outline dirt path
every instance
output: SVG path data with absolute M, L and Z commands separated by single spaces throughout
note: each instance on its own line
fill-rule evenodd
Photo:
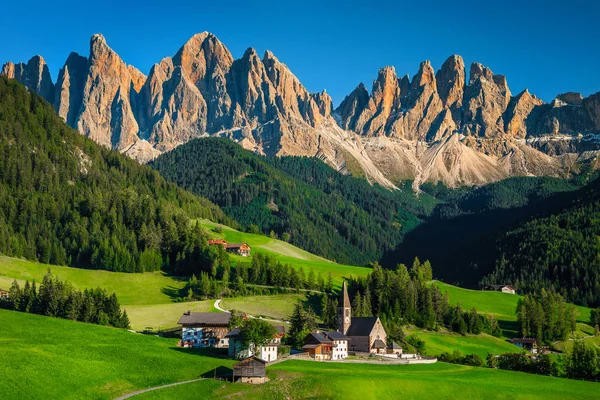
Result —
M 196 379 L 180 382 L 173 383 L 165 385 L 158 386 L 142 390 L 137 391 L 127 394 L 126 394 L 115 399 L 116 400 L 122 400 L 130 398 L 140 394 L 160 389 L 179 385 L 196 382 L 202 380 L 206 379 L 204 378 L 199 378 L 197 379 Z

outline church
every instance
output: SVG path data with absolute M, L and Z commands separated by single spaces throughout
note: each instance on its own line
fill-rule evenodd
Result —
M 386 353 L 387 341 L 387 336 L 379 317 L 352 317 L 352 309 L 347 290 L 346 282 L 344 282 L 339 300 L 338 309 L 338 330 L 349 338 L 349 351 L 366 352 L 380 354 Z

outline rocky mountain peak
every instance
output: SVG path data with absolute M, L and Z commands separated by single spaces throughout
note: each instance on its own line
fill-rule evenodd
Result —
M 581 93 L 573 92 L 566 92 L 568 93 L 560 94 L 557 96 L 557 100 L 558 99 L 569 105 L 574 105 L 578 106 L 582 105 L 583 101 L 583 97 Z
M 411 89 L 414 90 L 420 87 L 428 84 L 435 83 L 435 74 L 433 69 L 429 60 L 421 62 L 420 67 L 418 73 L 414 77 L 411 83 Z
M 462 105 L 465 83 L 465 65 L 461 56 L 457 55 L 452 55 L 444 62 L 436 74 L 437 89 L 440 97 L 443 103 L 444 107 L 451 108 L 458 110 Z M 456 119 L 460 119 L 458 115 Z
M 29 60 L 26 64 L 21 63 L 15 64 L 11 62 L 8 62 L 3 66 L 1 74 L 18 81 L 37 94 L 52 102 L 54 98 L 54 85 L 51 78 L 47 64 L 42 56 L 36 55 Z

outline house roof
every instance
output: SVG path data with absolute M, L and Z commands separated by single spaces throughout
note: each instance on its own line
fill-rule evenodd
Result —
M 502 284 L 499 285 L 495 284 L 493 285 L 489 285 L 486 287 L 490 287 L 494 289 L 495 290 L 501 289 L 505 287 L 509 288 L 510 289 L 514 290 L 514 287 L 510 285 Z
M 345 335 L 349 337 L 356 336 L 368 336 L 372 331 L 379 317 L 354 317 L 351 321 L 351 325 Z
M 308 344 L 330 344 L 333 342 L 328 338 L 322 333 L 318 332 L 312 332 L 307 335 L 307 336 L 304 341 Z
M 401 350 L 402 348 L 401 346 L 396 343 L 397 342 L 391 341 L 393 342 L 389 343 L 387 347 L 391 349 Z
M 320 346 L 320 344 L 308 344 L 301 347 L 304 349 L 311 349 L 316 348 Z
M 371 347 L 378 349 L 386 348 L 386 346 L 385 344 L 382 340 L 378 339 L 377 339 L 373 342 L 373 346 Z
M 240 332 L 241 332 L 239 328 L 234 328 L 224 337 L 229 338 L 237 338 L 241 336 Z
M 196 324 L 201 325 L 228 325 L 230 319 L 231 313 L 195 312 L 185 312 L 181 317 L 178 322 L 178 324 L 183 325 L 192 325 Z
M 329 339 L 334 340 L 349 340 L 349 338 L 341 332 L 337 331 L 332 331 L 330 332 L 325 332 L 325 334 Z
M 226 244 L 225 247 L 227 249 L 232 249 L 241 248 L 242 246 L 246 246 L 250 248 L 250 246 L 246 243 L 236 243 L 234 244 Z
M 340 307 L 348 308 L 352 306 L 351 305 L 348 294 L 346 281 L 344 281 L 343 284 L 342 291 L 340 295 L 339 304 Z
M 255 356 L 251 356 L 233 365 L 233 367 L 240 367 L 249 364 L 253 362 L 259 362 L 263 364 L 265 364 L 268 362 L 257 357 Z
M 275 326 L 275 328 L 278 334 L 280 335 L 284 335 L 285 333 L 285 326 Z

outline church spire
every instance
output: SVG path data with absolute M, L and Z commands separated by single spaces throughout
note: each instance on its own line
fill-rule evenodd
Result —
M 348 294 L 347 289 L 347 285 L 344 280 L 340 295 L 338 307 L 338 330 L 345 334 L 346 334 L 351 324 L 351 305 Z

